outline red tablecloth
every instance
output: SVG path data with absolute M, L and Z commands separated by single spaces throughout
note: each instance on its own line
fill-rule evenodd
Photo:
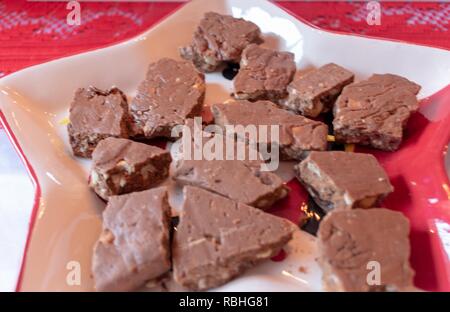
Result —
M 53 59 L 113 44 L 130 38 L 145 30 L 165 16 L 179 7 L 180 3 L 148 2 L 142 3 L 89 3 L 81 2 L 81 26 L 71 26 L 66 23 L 67 11 L 65 2 L 30 2 L 23 0 L 1 0 L 0 5 L 0 77 L 28 66 L 44 62 Z M 382 2 L 381 26 L 369 26 L 366 21 L 367 11 L 365 2 L 319 2 L 279 1 L 280 5 L 309 22 L 325 29 L 397 39 L 450 49 L 450 3 L 414 3 Z

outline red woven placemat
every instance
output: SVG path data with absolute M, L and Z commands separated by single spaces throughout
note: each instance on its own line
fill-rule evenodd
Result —
M 81 2 L 81 26 L 72 26 L 67 24 L 67 14 L 69 13 L 64 2 L 28 2 L 24 0 L 1 0 L 0 5 L 0 77 L 28 66 L 42 63 L 57 58 L 113 44 L 127 39 L 137 35 L 150 27 L 162 18 L 179 7 L 181 3 L 119 3 L 115 2 L 105 3 L 87 3 Z
M 450 4 L 448 0 L 440 2 L 381 2 L 381 25 L 368 25 L 366 20 L 369 10 L 366 8 L 367 2 L 340 2 L 336 3 L 324 2 L 298 2 L 294 1 L 286 2 L 282 2 L 281 5 L 296 15 L 321 28 L 330 30 L 399 40 L 450 49 Z
M 181 3 L 154 2 L 126 3 L 111 2 L 107 3 L 81 3 L 82 17 L 81 26 L 71 26 L 66 23 L 67 11 L 65 2 L 30 2 L 23 0 L 1 0 L 0 5 L 0 77 L 29 66 L 72 54 L 113 44 L 125 40 L 142 32 L 179 7 Z M 450 49 L 450 3 L 414 3 L 382 2 L 381 25 L 369 26 L 366 21 L 367 11 L 365 2 L 315 2 L 283 1 L 278 3 L 296 15 L 317 26 L 326 29 L 389 38 L 442 47 Z

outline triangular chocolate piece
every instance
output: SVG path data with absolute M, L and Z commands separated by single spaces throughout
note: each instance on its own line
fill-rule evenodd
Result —
M 170 208 L 167 201 L 167 192 L 165 187 L 155 188 L 155 189 L 118 196 L 111 196 L 103 215 L 103 231 L 94 248 L 93 262 L 92 269 L 95 281 L 96 291 L 131 291 L 142 286 L 148 281 L 165 274 L 170 268 L 170 245 L 169 240 Z
M 193 290 L 204 290 L 222 285 L 256 263 L 276 255 L 285 244 L 292 238 L 293 226 L 286 220 L 266 213 L 257 209 L 196 187 L 186 186 L 184 190 L 184 202 L 179 224 L 176 230 L 172 247 L 174 278 L 181 285 Z

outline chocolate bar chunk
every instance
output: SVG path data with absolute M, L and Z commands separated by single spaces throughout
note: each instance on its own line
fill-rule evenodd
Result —
M 392 291 L 411 290 L 413 286 L 413 279 L 414 273 L 409 263 L 410 252 L 409 233 L 409 222 L 401 213 L 382 208 L 376 208 L 368 210 L 361 209 L 334 211 L 326 215 L 320 225 L 318 236 L 319 262 L 323 271 L 323 282 L 326 290 L 333 291 Z
M 175 281 L 184 287 L 194 290 L 204 290 L 222 285 L 240 274 L 246 269 L 277 254 L 280 250 L 292 237 L 294 227 L 289 221 L 266 213 L 260 210 L 195 187 L 186 186 L 184 190 L 184 202 L 179 224 L 175 233 L 172 250 L 173 254 L 173 267 Z
M 353 73 L 335 64 L 331 63 L 309 72 L 297 79 L 295 79 L 288 85 L 287 89 L 289 96 L 286 101 L 279 102 L 281 105 L 289 109 L 307 116 L 313 117 L 317 117 L 320 113 L 329 111 L 340 93 L 345 86 L 353 82 L 354 78 Z
M 277 201 L 285 197 L 289 193 L 289 188 L 284 184 L 283 180 L 274 173 L 260 170 L 260 162 L 256 161 L 252 162 L 236 160 L 182 160 L 177 162 L 173 177 L 173 179 L 182 185 L 190 185 L 202 188 L 242 203 L 262 209 L 267 209 Z
M 334 151 L 332 152 L 311 152 L 308 157 L 295 167 L 296 176 L 303 184 L 318 205 L 326 211 L 334 209 L 369 208 L 377 206 L 383 198 L 394 190 L 387 175 L 374 156 L 369 154 Z
M 171 265 L 170 260 L 169 226 L 170 222 L 170 208 L 168 204 L 166 187 L 162 187 L 140 192 L 111 197 L 103 214 L 103 231 L 98 241 L 95 245 L 93 259 L 92 268 L 96 291 L 131 291 L 143 286 L 149 281 L 157 278 L 169 271 Z
M 257 150 L 244 142 L 237 143 L 233 138 L 207 132 L 203 131 L 202 136 L 203 145 L 207 145 L 214 141 L 214 143 L 220 142 L 224 146 L 218 158 L 208 159 L 204 157 L 200 160 L 196 160 L 194 150 L 195 146 L 195 142 L 191 141 L 190 153 L 183 150 L 184 145 L 180 147 L 181 154 L 175 166 L 172 178 L 182 185 L 192 185 L 206 189 L 237 201 L 263 209 L 270 207 L 273 203 L 287 195 L 289 189 L 277 175 L 271 172 L 262 170 L 263 161 Z M 232 144 L 232 150 L 228 155 L 226 144 Z M 235 182 L 237 178 L 242 184 L 238 187 Z
M 212 105 L 211 109 L 215 119 L 215 123 L 221 126 L 230 125 L 239 125 L 246 126 L 253 125 L 257 127 L 261 125 L 268 125 L 266 138 L 257 138 L 257 143 L 267 141 L 267 137 L 273 142 L 272 146 L 281 148 L 280 149 L 282 159 L 295 159 L 300 160 L 304 158 L 309 151 L 316 150 L 321 151 L 327 149 L 327 139 L 328 129 L 327 125 L 321 122 L 312 120 L 302 116 L 296 115 L 281 108 L 269 101 L 259 101 L 255 102 L 243 101 L 235 101 L 235 102 Z M 279 142 L 275 142 L 270 129 L 270 125 L 275 125 L 279 126 Z
M 183 58 L 193 62 L 197 69 L 204 72 L 209 72 L 214 71 L 225 62 L 232 62 L 236 63 L 240 62 L 242 50 L 251 43 L 258 43 L 262 41 L 260 29 L 253 23 L 240 18 L 235 18 L 228 15 L 223 15 L 212 12 L 207 12 L 201 21 L 194 34 L 192 43 L 188 46 L 181 48 L 180 53 Z
M 114 87 L 104 91 L 91 86 L 87 88 L 81 88 L 76 91 L 75 96 L 71 104 L 68 128 L 69 138 L 74 155 L 82 157 L 90 158 L 93 151 L 97 144 L 103 139 L 110 137 L 115 137 L 128 138 L 128 125 L 129 120 L 128 107 L 126 96 L 119 89 Z
M 243 52 L 238 75 L 234 78 L 234 98 L 242 100 L 270 100 L 274 101 L 284 98 L 287 94 L 286 87 L 293 79 L 296 69 L 296 65 L 294 61 L 294 54 L 289 52 L 281 52 L 260 47 L 255 44 L 250 44 Z
M 136 97 L 132 101 L 130 107 L 130 111 L 133 121 L 132 128 L 134 136 L 147 138 L 162 137 L 170 138 L 172 128 L 177 125 L 183 125 L 187 118 L 197 116 L 201 114 L 205 92 L 205 88 L 204 75 L 198 72 L 191 63 L 184 61 L 176 61 L 168 58 L 164 58 L 154 63 L 150 64 L 146 79 L 139 85 Z
M 93 160 L 89 184 L 99 196 L 106 200 L 112 195 L 118 195 L 148 189 L 163 181 L 168 175 L 171 157 L 169 152 L 157 147 L 124 139 L 112 138 L 108 138 L 101 141 L 93 152 L 92 158 Z
M 341 142 L 368 145 L 381 150 L 392 151 L 397 150 L 403 138 L 403 130 L 410 116 L 410 114 L 418 109 L 418 102 L 416 96 L 420 89 L 420 86 L 402 77 L 390 74 L 379 75 L 375 74 L 367 80 L 352 84 L 345 87 L 342 93 L 339 97 L 334 108 L 334 119 L 333 123 L 336 140 Z

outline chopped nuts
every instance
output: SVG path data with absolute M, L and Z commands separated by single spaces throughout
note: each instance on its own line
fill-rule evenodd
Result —
M 99 241 L 104 244 L 110 244 L 114 241 L 114 237 L 115 238 L 113 234 L 110 230 L 106 229 L 101 233 L 99 240 Z

